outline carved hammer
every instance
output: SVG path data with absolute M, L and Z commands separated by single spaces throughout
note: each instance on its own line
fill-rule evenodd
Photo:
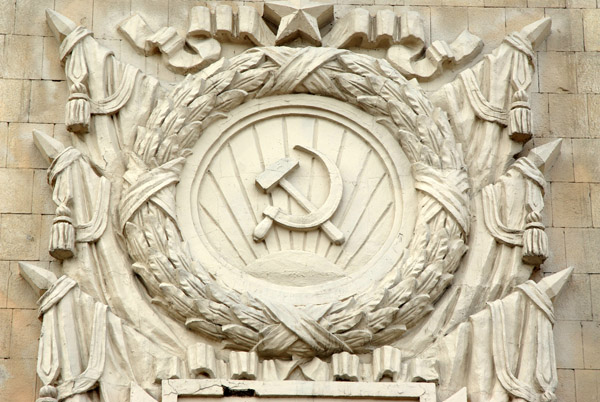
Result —
M 257 176 L 256 181 L 257 187 L 266 193 L 269 193 L 278 186 L 282 187 L 300 206 L 310 213 L 319 209 L 295 187 L 285 177 L 299 166 L 299 161 L 289 158 L 284 158 L 268 166 L 264 172 Z M 343 243 L 345 239 L 344 235 L 331 221 L 327 220 L 319 226 L 333 243 L 339 245 Z M 253 235 L 254 240 L 258 242 L 264 240 L 274 221 L 273 218 L 265 214 L 265 218 L 256 226 Z M 271 206 L 266 209 L 275 209 Z

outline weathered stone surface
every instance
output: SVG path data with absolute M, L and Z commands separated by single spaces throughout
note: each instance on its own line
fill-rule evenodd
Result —
M 553 220 L 553 225 L 557 227 L 591 227 L 591 205 L 589 184 L 585 183 L 557 183 L 553 183 L 552 190 Z
M 12 333 L 10 345 L 10 359 L 37 359 L 37 342 L 41 328 L 41 324 L 37 317 L 37 310 L 33 309 L 14 309 L 12 317 Z
M 583 356 L 583 344 L 581 324 L 579 321 L 558 321 L 554 328 L 554 337 L 556 348 L 557 368 L 567 368 L 571 369 L 584 367 Z
M 592 320 L 590 276 L 589 275 L 583 274 L 574 274 L 561 295 L 561 297 L 565 302 L 556 306 L 555 312 L 558 320 Z
M 589 182 L 591 183 L 600 181 L 600 160 L 598 156 L 600 152 L 600 143 L 597 141 L 589 139 L 573 139 L 573 158 L 578 162 L 574 169 L 575 181 L 580 182 Z
M 586 258 L 586 256 L 600 254 L 600 229 L 583 229 L 567 228 L 565 231 L 565 240 L 567 265 L 576 267 L 576 272 L 581 273 L 600 273 L 600 261 L 594 259 Z
M 2 214 L 0 217 L 0 254 L 4 260 L 36 260 L 39 255 L 40 221 L 40 215 L 12 214 Z
M 546 45 L 548 51 L 563 51 L 570 52 L 583 50 L 583 19 L 581 10 L 565 9 L 547 9 L 546 14 L 552 18 L 553 24 L 553 30 L 552 34 L 548 39 Z M 570 71 L 563 70 L 563 74 L 566 73 L 571 76 Z M 540 68 L 543 66 L 540 63 Z
M 600 93 L 600 76 L 596 73 L 600 68 L 600 52 L 581 52 L 577 54 L 577 78 L 578 92 L 583 93 Z
M 32 200 L 31 193 L 33 189 L 33 170 L 27 169 L 0 169 L 0 213 L 32 213 Z
M 587 104 L 587 99 L 585 95 L 581 94 L 549 94 L 550 135 L 556 137 L 585 138 L 589 136 L 588 129 Z
M 593 0 L 427 0 L 411 1 L 408 6 L 389 0 L 334 1 L 336 18 L 359 6 L 367 8 L 375 19 L 375 11 L 386 10 L 401 14 L 407 10 L 419 11 L 424 19 L 426 46 L 430 45 L 429 37 L 450 42 L 466 27 L 486 40 L 486 52 L 499 46 L 505 35 L 547 15 L 554 18 L 553 32 L 548 42 L 536 48 L 545 52 L 538 55 L 539 74 L 533 74 L 530 89 L 536 92 L 530 96 L 536 147 L 547 143 L 551 137 L 567 137 L 553 171 L 544 172 L 550 184 L 546 191 L 543 222 L 548 235 L 547 260 L 542 268 L 545 273 L 561 271 L 567 264 L 574 266 L 576 274 L 565 290 L 555 301 L 558 321 L 555 329 L 560 386 L 557 391 L 558 400 L 583 402 L 598 399 L 593 387 L 597 349 L 595 324 L 600 310 L 597 235 L 592 227 L 600 227 L 600 191 L 595 137 L 600 137 L 600 113 L 599 88 L 595 12 L 585 8 L 597 6 Z M 33 402 L 36 394 L 28 383 L 34 370 L 39 324 L 35 315 L 36 296 L 15 272 L 16 260 L 34 261 L 46 267 L 52 260 L 47 251 L 55 216 L 61 216 L 51 199 L 51 190 L 45 182 L 47 162 L 37 157 L 31 141 L 31 128 L 39 128 L 68 145 L 73 144 L 95 163 L 88 172 L 92 183 L 83 191 L 91 191 L 90 199 L 96 201 L 98 173 L 121 180 L 125 168 L 131 168 L 129 179 L 136 180 L 137 171 L 125 162 L 131 150 L 122 151 L 121 132 L 106 133 L 102 125 L 85 135 L 68 133 L 63 123 L 68 86 L 65 74 L 58 61 L 58 49 L 45 24 L 38 24 L 46 6 L 57 9 L 77 23 L 93 29 L 100 43 L 114 50 L 116 57 L 166 81 L 177 82 L 184 78 L 169 71 L 158 56 L 144 57 L 136 53 L 115 30 L 117 24 L 132 13 L 142 14 L 153 29 L 171 25 L 185 36 L 189 11 L 193 6 L 207 6 L 204 1 L 78 0 L 9 1 L 4 4 L 0 1 L 0 48 L 2 71 L 0 78 L 0 191 L 0 258 L 0 269 L 0 292 L 0 324 L 17 313 L 16 331 L 20 333 L 33 324 L 32 336 L 12 340 L 0 329 L 0 363 L 20 364 L 24 355 L 32 367 L 3 385 L 0 372 L 0 400 Z M 320 196 L 321 186 L 309 185 L 305 178 L 316 177 L 326 183 L 327 174 L 316 159 L 311 170 L 295 176 L 289 181 L 311 200 Z M 290 234 L 283 241 L 296 246 L 305 244 L 320 247 L 310 232 L 283 231 L 277 226 L 278 234 Z M 298 368 L 293 378 L 328 375 L 328 365 L 317 360 L 311 365 Z M 91 71 L 91 81 L 104 74 L 102 85 L 120 82 L 120 68 L 112 66 Z M 252 184 L 256 176 L 249 166 L 254 144 L 250 141 L 244 149 L 240 177 Z M 507 142 L 501 152 L 507 156 L 497 176 L 489 179 L 491 184 L 513 163 L 512 157 L 521 147 Z M 328 129 L 329 136 L 306 136 L 304 145 L 321 149 L 333 131 Z M 97 121 L 109 121 L 120 129 L 129 117 L 122 119 L 118 112 L 112 117 L 91 117 Z M 116 141 L 105 149 L 114 149 L 117 157 L 103 155 L 96 147 L 110 137 Z M 230 44 L 222 53 L 228 58 L 245 50 L 249 45 Z M 106 258 L 102 253 L 104 241 L 90 243 L 91 255 Z M 481 83 L 482 94 L 487 97 L 494 93 L 496 82 Z M 525 207 L 522 201 L 499 213 L 504 218 Z M 453 67 L 439 81 L 450 82 L 461 69 Z M 150 332 L 160 339 L 161 320 L 153 320 Z M 208 2 L 209 7 L 228 5 L 238 11 L 237 2 Z M 300 137 L 310 129 L 289 129 L 290 138 Z M 102 287 L 112 283 L 110 277 L 95 289 L 111 304 Z M 131 273 L 129 264 L 126 276 L 111 267 L 111 275 L 127 279 Z M 225 361 L 218 359 L 216 373 L 228 371 Z M 290 208 L 296 215 L 307 212 L 292 201 Z M 239 94 L 229 93 L 218 101 L 236 101 Z M 224 191 L 234 193 L 237 179 L 227 183 Z M 103 209 L 89 203 L 82 209 L 90 213 Z M 278 194 L 273 205 L 286 205 L 287 201 Z M 364 249 L 377 248 L 378 241 L 366 241 Z M 135 323 L 144 322 L 144 314 L 133 313 Z M 273 378 L 286 375 L 284 368 L 278 366 Z M 427 91 L 436 91 L 438 82 L 425 84 Z M 237 212 L 246 207 L 242 198 L 234 207 Z M 228 212 L 223 208 L 217 221 L 224 222 Z M 85 266 L 102 273 L 100 269 L 88 260 Z M 118 197 L 113 197 L 110 208 L 117 210 Z M 252 211 L 258 219 L 262 218 L 262 207 Z M 498 101 L 510 109 L 510 99 L 503 98 Z M 11 352 L 1 353 L 7 338 Z M 302 39 L 296 39 L 290 46 L 304 46 Z M 262 12 L 263 2 L 250 2 Z M 500 195 L 525 194 L 520 189 Z M 369 214 L 367 220 L 377 222 L 377 214 Z M 496 148 L 492 147 L 481 155 L 495 154 Z M 108 253 L 112 259 L 119 251 L 117 247 Z M 386 49 L 368 50 L 374 56 Z M 484 138 L 493 138 L 497 133 L 489 131 Z M 325 26 L 320 34 L 328 33 L 332 26 Z M 351 145 L 345 145 L 345 152 L 353 153 Z M 143 101 L 136 105 L 141 112 L 145 106 Z M 14 384 L 18 384 L 22 392 L 16 394 Z M 477 119 L 477 124 L 496 124 Z M 480 194 L 481 188 L 475 188 L 471 194 Z M 260 248 L 250 238 L 250 247 Z M 162 82 L 166 92 L 170 90 L 169 84 Z M 105 137 L 102 141 L 96 141 L 98 133 Z M 58 274 L 58 263 L 50 264 Z M 506 200 L 500 199 L 499 204 L 504 209 Z M 120 302 L 110 309 L 119 311 Z M 470 253 L 479 252 L 470 244 Z M 382 105 L 370 104 L 374 111 Z M 470 236 L 479 237 L 481 233 L 471 232 Z M 109 226 L 111 233 L 120 230 Z M 84 223 L 77 217 L 75 225 Z M 377 176 L 367 179 L 376 183 Z
M 3 72 L 3 78 L 22 79 L 40 79 L 42 74 L 43 46 L 43 37 L 36 36 L 14 35 L 9 35 L 5 37 L 4 49 Z
M 22 402 L 31 402 L 35 400 L 36 390 L 36 374 L 35 376 L 36 363 L 36 359 L 0 359 L 0 399 L 7 401 Z
M 64 108 L 57 105 L 66 104 L 68 97 L 68 91 L 63 81 L 54 81 L 42 80 L 32 82 L 32 96 L 29 117 L 29 121 L 33 123 L 64 123 Z
M 570 92 L 576 92 L 576 67 L 575 69 L 576 58 L 575 53 L 567 52 L 540 52 L 538 55 L 538 62 L 540 67 L 539 74 L 539 83 L 541 92 L 557 93 Z
M 3 95 L 0 98 L 0 120 L 8 122 L 22 122 L 27 121 L 29 112 L 31 91 L 31 81 L 7 79 L 0 79 L 0 90 Z
M 600 10 L 594 9 L 596 10 L 583 10 L 583 17 L 584 41 L 586 51 L 600 51 L 600 25 L 598 22 L 600 18 Z
M 584 367 L 587 369 L 600 369 L 600 323 L 587 321 L 589 322 L 582 322 L 583 339 L 584 361 Z
M 576 370 L 575 373 L 576 390 L 577 402 L 588 402 L 597 401 L 600 397 L 600 372 L 597 370 Z

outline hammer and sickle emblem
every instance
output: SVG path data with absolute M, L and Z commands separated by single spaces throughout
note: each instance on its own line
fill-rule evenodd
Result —
M 330 182 L 330 191 L 327 199 L 321 207 L 316 206 L 285 178 L 286 176 L 299 166 L 299 161 L 289 158 L 284 158 L 268 166 L 265 171 L 256 177 L 256 186 L 265 193 L 269 193 L 278 186 L 284 189 L 308 214 L 299 216 L 286 213 L 276 206 L 267 206 L 263 212 L 264 218 L 256 227 L 253 234 L 253 238 L 257 242 L 263 241 L 274 222 L 291 230 L 308 231 L 320 228 L 334 244 L 339 245 L 343 244 L 345 240 L 344 234 L 330 220 L 340 204 L 343 192 L 343 183 L 341 175 L 335 163 L 322 153 L 312 148 L 296 145 L 294 149 L 308 153 L 319 159 L 328 170 Z

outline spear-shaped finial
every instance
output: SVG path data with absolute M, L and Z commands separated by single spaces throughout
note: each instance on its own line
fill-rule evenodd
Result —
M 40 296 L 54 284 L 58 280 L 55 274 L 48 270 L 26 262 L 19 262 L 19 269 L 21 275 L 34 290 Z
M 547 37 L 550 33 L 551 29 L 551 17 L 545 17 L 524 27 L 521 31 L 521 34 L 527 38 L 532 44 L 533 48 L 536 48 L 538 44 L 542 43 Z
M 531 149 L 527 157 L 543 172 L 548 171 L 552 166 L 560 153 L 562 139 L 556 139 L 545 144 Z
M 65 149 L 64 145 L 59 141 L 41 131 L 33 129 L 33 135 L 34 143 L 42 155 L 50 163 Z
M 66 36 L 74 30 L 78 26 L 74 22 L 63 15 L 55 11 L 50 9 L 46 9 L 46 16 L 47 22 L 49 26 L 56 38 L 59 44 L 63 41 Z
M 541 291 L 545 292 L 548 297 L 552 299 L 558 295 L 570 278 L 572 274 L 574 269 L 573 267 L 569 267 L 549 276 L 546 277 L 541 280 L 537 284 Z

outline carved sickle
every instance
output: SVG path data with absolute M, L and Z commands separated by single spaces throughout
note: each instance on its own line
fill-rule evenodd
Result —
M 327 156 L 319 151 L 299 145 L 295 145 L 294 149 L 306 152 L 321 160 L 329 173 L 330 187 L 328 198 L 321 207 L 317 207 L 293 186 L 284 176 L 297 166 L 297 162 L 289 159 L 282 160 L 271 166 L 256 179 L 257 186 L 265 192 L 269 192 L 278 185 L 297 201 L 299 205 L 310 213 L 299 216 L 289 214 L 274 206 L 268 206 L 263 212 L 265 219 L 258 224 L 254 232 L 254 240 L 259 241 L 264 239 L 273 222 L 289 229 L 307 231 L 321 227 L 327 236 L 336 244 L 342 244 L 345 239 L 343 233 L 329 221 L 339 206 L 343 193 L 343 180 L 338 168 Z

